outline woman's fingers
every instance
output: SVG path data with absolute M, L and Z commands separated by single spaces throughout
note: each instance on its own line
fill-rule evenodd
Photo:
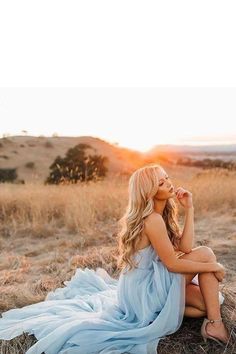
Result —
M 176 196 L 181 198 L 181 196 L 182 198 L 185 192 L 186 194 L 186 191 L 181 189 L 176 191 Z
M 181 198 L 185 195 L 183 194 L 192 194 L 183 188 L 182 187 L 178 187 L 175 192 L 177 197 L 180 198 Z
M 176 193 L 183 193 L 187 191 L 181 187 L 180 187 L 176 189 Z
M 226 271 L 224 270 L 219 270 L 221 271 L 214 272 L 216 277 L 218 280 L 219 281 L 221 282 L 225 276 L 226 275 Z

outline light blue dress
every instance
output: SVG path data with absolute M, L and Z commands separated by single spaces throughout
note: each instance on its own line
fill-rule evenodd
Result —
M 158 343 L 162 338 L 178 330 L 183 320 L 185 305 L 185 278 L 183 274 L 170 272 L 160 260 L 151 244 L 135 253 L 134 258 L 140 262 L 138 268 L 124 274 L 126 268 L 121 272 L 118 280 L 113 278 L 102 267 L 95 270 L 78 268 L 70 281 L 65 281 L 65 288 L 59 288 L 49 293 L 44 301 L 17 309 L 12 309 L 3 313 L 0 322 L 0 339 L 9 340 L 23 333 L 34 334 L 38 341 L 25 353 L 30 354 L 39 354 L 43 352 L 47 354 L 118 354 L 122 353 L 141 354 L 156 354 Z M 223 295 L 219 292 L 220 302 L 224 301 Z M 198 284 L 198 280 L 196 276 L 192 282 Z

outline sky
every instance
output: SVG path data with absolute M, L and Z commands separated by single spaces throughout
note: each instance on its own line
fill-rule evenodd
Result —
M 236 107 L 235 102 L 236 88 L 113 88 L 32 88 L 0 88 L 0 113 L 1 119 L 0 134 L 24 135 L 23 129 L 30 135 L 37 136 L 41 135 L 50 136 L 56 133 L 60 136 L 94 136 L 122 146 L 141 151 L 146 151 L 158 144 L 195 144 L 236 143 Z
M 107 0 L 71 1 L 55 0 L 41 0 L 40 2 L 29 0 L 0 1 L 0 50 L 0 86 L 7 86 L 96 86 L 157 86 L 236 86 L 236 48 L 235 44 L 236 23 L 235 19 L 236 7 L 236 0 L 200 0 L 196 1 L 182 0 L 170 0 L 166 1 L 156 0 L 123 0 L 115 1 Z
M 55 133 L 62 136 L 78 136 L 87 135 L 99 137 L 113 143 L 138 150 L 145 151 L 158 144 L 182 144 L 231 143 L 236 141 L 236 105 L 236 48 L 235 44 L 236 23 L 235 19 L 236 7 L 235 0 L 224 2 L 217 0 L 200 1 L 178 0 L 161 1 L 155 0 L 120 0 L 116 2 L 109 0 L 70 1 L 54 0 L 42 0 L 38 2 L 30 0 L 13 0 L 0 2 L 0 59 L 0 134 L 20 135 L 24 129 L 31 135 L 37 136 L 42 135 L 49 136 Z

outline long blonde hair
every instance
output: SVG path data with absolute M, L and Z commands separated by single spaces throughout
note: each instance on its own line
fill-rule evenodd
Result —
M 137 245 L 141 238 L 141 234 L 144 228 L 144 219 L 154 211 L 154 199 L 159 187 L 159 180 L 157 170 L 163 168 L 158 164 L 150 164 L 136 170 L 131 176 L 129 180 L 129 185 L 128 189 L 129 195 L 128 205 L 125 213 L 118 222 L 121 227 L 121 231 L 117 234 L 118 242 L 118 248 L 119 254 L 117 258 L 117 265 L 118 269 L 122 269 L 126 267 L 129 271 L 136 267 L 137 265 L 132 258 L 132 256 L 137 250 Z M 177 221 L 178 211 L 177 207 L 173 199 L 171 198 L 167 200 L 163 213 L 163 218 L 166 225 L 168 235 L 175 249 L 178 248 L 180 236 L 180 229 Z

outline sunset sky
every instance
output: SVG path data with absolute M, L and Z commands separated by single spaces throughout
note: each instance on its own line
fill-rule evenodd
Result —
M 145 151 L 158 144 L 177 144 L 236 143 L 236 52 L 235 41 L 236 23 L 235 18 L 236 2 L 232 0 L 223 3 L 215 0 L 193 2 L 186 0 L 164 2 L 160 1 L 139 2 L 134 0 L 114 2 L 108 0 L 94 1 L 79 1 L 73 0 L 69 2 L 42 0 L 39 4 L 28 0 L 18 1 L 2 2 L 0 6 L 0 31 L 5 34 L 1 38 L 0 75 L 0 134 L 23 135 L 22 130 L 26 130 L 29 135 L 37 136 L 41 135 L 50 136 L 55 133 L 61 136 L 94 136 L 129 148 Z
M 117 143 L 122 146 L 138 150 L 145 151 L 158 144 L 177 144 L 236 143 L 236 107 L 235 102 L 236 88 L 129 88 L 0 88 L 0 115 L 1 119 L 0 134 L 23 135 L 22 130 L 26 130 L 28 135 L 37 136 L 41 135 L 50 136 L 55 132 L 60 136 L 79 136 L 86 135 L 98 137 L 113 143 Z

